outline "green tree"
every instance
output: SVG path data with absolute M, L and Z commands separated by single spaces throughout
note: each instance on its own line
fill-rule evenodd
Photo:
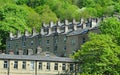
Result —
M 114 7 L 115 8 L 115 12 L 116 12 L 120 13 L 120 3 L 116 3 Z
M 39 13 L 41 20 L 41 22 L 50 23 L 48 22 L 52 21 L 56 22 L 58 19 L 55 13 L 53 12 L 52 11 L 49 7 L 48 5 L 42 5 L 44 6 L 39 6 L 35 8 L 35 10 L 38 14 Z
M 1 4 L 0 8 L 3 4 L 4 5 L 8 3 L 11 4 L 15 4 L 15 1 L 13 0 L 0 0 L 0 6 Z
M 28 27 L 33 28 L 37 28 L 35 29 L 39 30 L 42 24 L 41 19 L 42 19 L 40 15 L 38 14 L 40 13 L 38 13 L 32 9 L 32 8 L 25 5 L 24 4 L 24 8 L 28 11 L 30 12 L 27 12 L 28 15 L 26 20 L 28 21 L 26 22 Z
M 113 15 L 115 10 L 114 7 L 115 6 L 105 6 L 107 7 L 103 7 L 103 11 L 102 9 L 103 15 L 108 16 L 112 16 Z
M 120 45 L 120 22 L 118 18 L 106 18 L 102 23 L 101 21 L 100 27 L 101 33 L 104 34 L 108 34 L 114 36 L 117 43 Z
M 66 19 L 73 20 L 71 19 L 76 18 L 81 17 L 79 15 L 79 10 L 78 12 L 79 8 L 75 5 L 72 5 L 72 4 L 65 0 L 60 1 L 62 0 L 47 0 L 45 4 L 48 5 L 49 5 L 50 9 L 54 12 L 56 13 L 54 14 L 58 15 L 56 16 L 62 20 Z
M 90 8 L 85 8 L 84 10 L 80 12 L 80 16 L 84 18 L 85 18 L 97 17 L 97 10 L 95 8 L 89 7 Z
M 112 0 L 107 1 L 109 0 L 94 0 L 95 2 L 96 3 L 101 5 L 102 7 L 106 6 L 110 6 L 114 3 L 113 2 Z
M 0 17 L 1 15 L 0 20 L 0 32 L 3 32 L 0 34 L 0 38 L 2 38 L 1 43 L 2 41 L 2 45 L 0 45 L 0 49 L 5 49 L 6 38 L 8 37 L 8 33 L 11 31 L 15 33 L 17 30 L 21 31 L 23 34 L 24 30 L 32 31 L 31 30 L 33 27 L 38 28 L 39 28 L 41 23 L 40 22 L 40 18 L 39 14 L 35 12 L 35 11 L 28 7 L 24 5 L 23 7 L 23 5 L 19 6 L 15 4 L 11 4 L 7 3 L 6 4 L 1 6 L 0 9 Z
M 112 39 L 113 39 L 112 37 L 106 34 L 107 35 L 101 34 L 94 34 L 92 33 L 89 35 L 90 41 L 87 42 L 83 45 L 82 46 L 80 50 L 74 54 L 74 59 L 78 60 L 82 63 L 80 65 L 82 72 L 82 73 L 86 74 L 95 75 L 118 75 L 120 71 L 120 56 L 119 58 L 120 54 L 120 46 L 119 46 L 115 43 L 114 43 Z
M 95 1 L 93 0 L 78 0 L 78 4 L 77 4 L 80 8 L 85 7 L 94 7 L 95 5 Z

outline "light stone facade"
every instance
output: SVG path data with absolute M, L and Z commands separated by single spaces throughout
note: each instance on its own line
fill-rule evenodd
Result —
M 78 63 L 69 58 L 65 58 L 57 57 L 53 58 L 49 57 L 33 56 L 25 55 L 0 55 L 0 75 L 77 75 L 77 66 L 76 66 Z M 42 66 L 41 67 L 43 68 L 40 68 L 39 63 L 41 64 L 42 62 Z M 23 62 L 25 62 L 24 67 L 23 69 Z M 47 63 L 49 63 L 48 69 L 47 67 Z M 55 68 L 55 63 L 57 64 L 56 69 Z M 65 69 L 63 69 L 64 65 L 62 64 L 65 64 Z M 17 64 L 14 63 L 17 62 Z

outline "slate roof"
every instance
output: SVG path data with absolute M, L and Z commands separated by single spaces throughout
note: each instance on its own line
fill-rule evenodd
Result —
M 79 29 L 68 34 L 67 35 L 67 36 L 80 34 L 85 33 L 90 29 L 86 28 L 84 29 Z
M 60 57 L 45 57 L 41 56 L 29 55 L 12 55 L 4 54 L 0 54 L 0 59 L 7 60 L 31 60 L 35 61 L 35 60 L 39 61 L 43 61 L 56 62 L 66 62 L 70 63 L 71 62 L 76 62 L 74 60 L 70 58 Z

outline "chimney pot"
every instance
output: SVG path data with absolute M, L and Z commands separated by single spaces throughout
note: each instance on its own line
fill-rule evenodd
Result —
M 61 23 L 60 24 L 60 20 L 58 20 L 57 23 L 56 28 L 57 26 L 57 32 L 60 33 L 61 31 L 60 32 L 60 27 L 59 27 Z
M 29 34 L 27 30 L 25 30 L 24 34 L 25 36 L 29 36 Z
M 68 31 L 68 20 L 65 20 L 65 33 L 69 32 Z
M 74 18 L 72 22 L 73 24 L 73 30 L 77 30 L 77 24 L 75 19 Z
M 69 20 L 65 19 L 65 25 L 68 25 L 68 21 Z
M 17 38 L 21 37 L 21 33 L 18 29 L 17 34 Z
M 84 19 L 82 17 L 80 22 L 81 22 L 82 25 L 84 23 Z
M 85 29 L 86 27 L 86 23 L 82 23 L 82 29 Z
M 32 36 L 34 36 L 38 33 L 36 33 L 36 29 L 34 27 L 32 30 Z
M 9 36 L 11 39 L 14 38 L 13 34 L 10 30 Z
M 57 24 L 59 27 L 61 23 L 60 24 L 60 20 L 59 21 L 58 19 Z
M 49 27 L 55 26 L 54 25 L 53 21 L 50 21 L 50 23 Z

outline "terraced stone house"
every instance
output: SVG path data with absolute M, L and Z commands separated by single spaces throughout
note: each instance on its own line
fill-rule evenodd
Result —
M 91 32 L 98 32 L 98 27 L 100 20 L 101 19 L 95 18 L 91 18 L 87 19 L 81 19 L 80 22 L 76 22 L 74 18 L 72 22 L 68 22 L 68 20 L 65 20 L 64 23 L 61 23 L 59 20 L 56 24 L 52 22 L 51 21 L 49 25 L 43 24 L 41 28 L 40 32 L 35 32 L 37 31 L 33 28 L 32 32 L 31 34 L 26 31 L 22 34 L 18 31 L 16 35 L 13 35 L 11 31 L 10 33 L 10 37 L 6 40 L 6 53 L 8 54 L 12 52 L 14 52 L 14 54 L 23 55 L 33 55 L 42 53 L 46 52 L 46 56 L 49 56 L 49 53 L 51 53 L 55 55 L 56 56 L 64 57 L 69 56 L 75 52 L 79 49 L 80 49 L 80 46 L 88 40 L 88 33 Z

